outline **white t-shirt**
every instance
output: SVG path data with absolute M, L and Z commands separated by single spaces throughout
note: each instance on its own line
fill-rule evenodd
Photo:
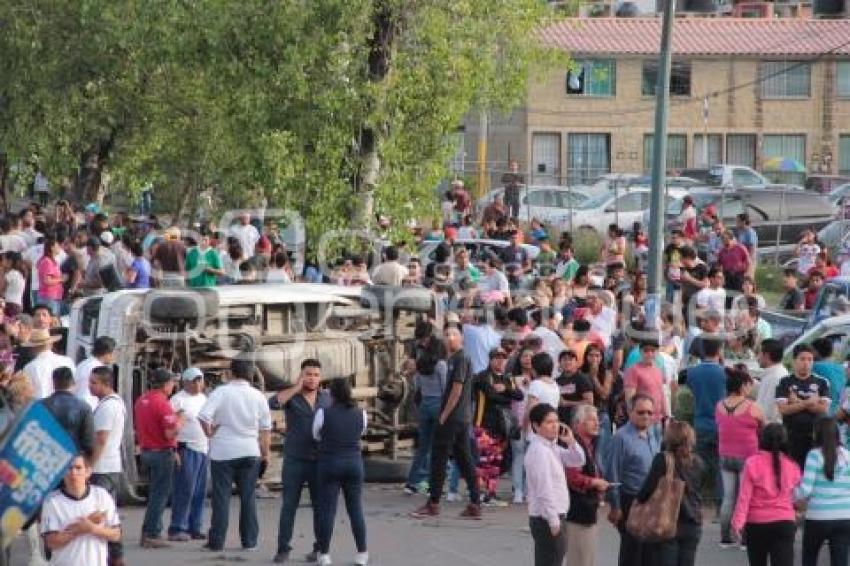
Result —
M 611 336 L 616 332 L 617 316 L 616 311 L 609 307 L 603 307 L 599 313 L 592 318 L 591 325 L 591 329 L 599 333 L 604 341 L 606 347 L 610 345 Z
M 105 512 L 106 516 L 104 524 L 109 527 L 119 526 L 120 522 L 114 501 L 106 490 L 97 486 L 90 486 L 88 494 L 82 499 L 76 500 L 68 496 L 60 490 L 55 491 L 48 495 L 43 505 L 41 519 L 41 529 L 44 534 L 62 531 L 82 517 L 98 512 Z M 60 549 L 52 551 L 50 564 L 56 566 L 107 566 L 108 549 L 106 541 L 91 535 L 84 535 L 75 538 Z
M 528 397 L 536 397 L 539 403 L 545 403 L 556 409 L 558 408 L 560 399 L 560 390 L 556 382 L 546 382 L 541 379 L 534 379 L 530 385 L 527 394 Z
M 26 283 L 23 275 L 17 269 L 12 269 L 5 274 L 6 287 L 4 294 L 4 298 L 7 303 L 12 303 L 23 307 L 23 297 Z
M 262 393 L 243 380 L 235 380 L 214 389 L 198 416 L 199 420 L 218 428 L 210 440 L 209 456 L 211 460 L 220 461 L 248 457 L 260 457 L 260 451 L 258 442 L 259 430 L 271 430 L 271 417 L 267 399 Z
M 34 389 L 34 399 L 42 399 L 52 394 L 54 390 L 53 386 L 52 375 L 54 370 L 60 367 L 67 367 L 74 371 L 75 367 L 73 360 L 65 356 L 59 355 L 48 350 L 39 354 L 23 368 L 23 372 L 29 379 Z
M 722 313 L 725 309 L 726 293 L 723 288 L 715 289 L 708 287 L 699 290 L 696 296 L 696 303 L 699 308 L 712 309 Z
M 186 443 L 188 448 L 194 451 L 206 454 L 209 449 L 209 441 L 201 426 L 198 415 L 205 404 L 207 400 L 207 396 L 202 393 L 193 396 L 182 389 L 172 397 L 170 401 L 175 413 L 182 413 L 185 420 L 183 425 L 178 432 L 177 441 L 182 443 Z
M 292 282 L 288 274 L 285 269 L 275 267 L 268 270 L 266 277 L 266 283 L 273 284 L 288 284 Z
M 230 227 L 230 235 L 236 238 L 240 243 L 243 254 L 243 260 L 253 257 L 255 254 L 255 247 L 260 238 L 260 235 L 256 228 L 251 224 L 245 225 L 238 224 Z
M 126 417 L 126 408 L 122 399 L 116 394 L 112 394 L 99 401 L 93 415 L 95 433 L 102 431 L 109 431 L 106 444 L 100 457 L 93 467 L 93 473 L 120 473 L 122 469 L 121 447 Z
M 93 411 L 98 406 L 98 399 L 90 393 L 89 385 L 90 375 L 93 369 L 105 365 L 94 356 L 87 358 L 77 366 L 75 374 L 75 380 L 74 395 L 85 401 L 91 406 Z
M 478 290 L 482 292 L 501 291 L 507 294 L 510 290 L 509 283 L 505 274 L 500 271 L 496 270 L 492 274 L 483 276 L 478 283 Z
M 19 232 L 17 233 L 12 233 L 0 235 L 0 250 L 4 251 L 14 251 L 22 254 L 28 247 L 27 242 Z

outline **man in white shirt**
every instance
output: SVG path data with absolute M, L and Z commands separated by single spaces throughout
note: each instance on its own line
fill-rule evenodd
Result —
M 36 357 L 24 367 L 23 372 L 28 377 L 33 388 L 35 399 L 43 399 L 53 394 L 53 371 L 59 367 L 67 367 L 74 371 L 75 367 L 74 361 L 65 356 L 53 353 L 51 346 L 61 338 L 51 336 L 48 329 L 34 329 L 31 334 L 29 340 L 23 347 L 31 348 Z
M 95 441 L 92 459 L 92 472 L 91 483 L 105 489 L 117 504 L 123 480 L 122 445 L 126 419 L 126 407 L 124 401 L 114 390 L 114 374 L 110 367 L 102 365 L 93 369 L 87 379 L 92 396 L 98 401 L 93 413 Z M 110 564 L 123 564 L 123 547 L 120 540 L 109 542 L 109 554 Z
M 256 244 L 260 239 L 260 235 L 256 228 L 250 223 L 251 217 L 247 212 L 240 215 L 240 220 L 239 224 L 231 226 L 229 230 L 229 235 L 236 238 L 239 242 L 243 255 L 243 261 L 254 256 Z
M 197 417 L 207 400 L 204 390 L 205 385 L 203 372 L 198 368 L 190 367 L 181 374 L 182 390 L 169 399 L 175 412 L 184 416 L 184 424 L 177 436 L 180 465 L 175 468 L 171 521 L 168 531 L 168 540 L 182 542 L 192 540 L 202 540 L 207 538 L 201 531 L 207 479 L 209 441 Z
M 726 293 L 723 287 L 724 281 L 723 273 L 720 267 L 715 266 L 708 271 L 709 286 L 700 290 L 696 296 L 697 307 L 703 310 L 708 309 L 715 310 L 721 313 L 725 311 Z
M 782 423 L 782 418 L 778 411 L 776 400 L 776 390 L 780 381 L 789 374 L 782 362 L 783 350 L 781 343 L 774 339 L 767 339 L 762 342 L 759 357 L 759 364 L 762 369 L 760 376 L 756 400 L 757 404 L 762 410 L 765 416 L 766 423 Z
M 531 312 L 531 317 L 535 324 L 532 334 L 540 337 L 543 347 L 543 351 L 549 354 L 555 364 L 558 362 L 561 352 L 567 349 L 562 339 L 550 326 L 555 318 L 556 313 L 555 309 L 542 309 Z
M 105 490 L 88 482 L 92 471 L 84 457 L 78 456 L 73 459 L 60 488 L 53 492 L 45 499 L 41 514 L 41 524 L 46 545 L 52 552 L 50 564 L 58 566 L 108 566 L 108 542 L 120 541 L 121 535 L 120 521 L 114 501 Z
M 606 347 L 610 346 L 611 338 L 616 330 L 617 326 L 617 315 L 615 310 L 605 305 L 598 293 L 592 293 L 587 295 L 587 304 L 589 309 L 591 326 L 591 330 L 597 332 L 602 338 Z
M 271 418 L 268 403 L 264 395 L 249 383 L 255 372 L 255 366 L 246 360 L 234 359 L 231 366 L 231 380 L 213 391 L 197 417 L 210 440 L 210 451 L 212 489 L 211 504 L 212 512 L 207 549 L 214 551 L 223 550 L 228 524 L 229 503 L 233 482 L 237 487 L 241 506 L 239 531 L 243 549 L 250 550 L 256 548 L 259 531 L 256 512 L 255 489 L 262 461 L 268 463 L 270 444 Z
M 403 281 L 407 277 L 408 273 L 407 268 L 399 263 L 399 256 L 398 249 L 394 246 L 388 246 L 385 251 L 386 261 L 378 265 L 374 270 L 371 277 L 373 284 L 380 285 L 401 286 Z
M 506 275 L 500 269 L 501 263 L 499 259 L 491 257 L 487 261 L 485 265 L 485 275 L 479 281 L 477 286 L 480 293 L 485 294 L 496 292 L 501 292 L 504 297 L 510 297 L 510 287 Z
M 94 411 L 98 404 L 98 398 L 90 391 L 89 382 L 90 375 L 95 368 L 112 365 L 114 361 L 114 350 L 116 345 L 114 339 L 108 336 L 101 336 L 96 338 L 92 347 L 91 356 L 87 358 L 77 366 L 75 374 L 75 387 L 74 392 L 77 397 L 89 403 Z

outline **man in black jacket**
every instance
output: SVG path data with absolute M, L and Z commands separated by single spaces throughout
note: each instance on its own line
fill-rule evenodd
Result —
M 94 447 L 94 426 L 93 415 L 90 405 L 86 402 L 76 397 L 72 391 L 75 384 L 73 370 L 67 367 L 58 367 L 53 372 L 52 377 L 54 393 L 41 401 L 48 410 L 61 425 L 72 439 L 79 450 L 87 459 L 91 459 Z

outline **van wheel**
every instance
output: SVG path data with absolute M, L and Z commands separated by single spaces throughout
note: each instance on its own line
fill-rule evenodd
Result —
M 402 483 L 406 481 L 412 461 L 412 459 L 404 458 L 394 460 L 384 457 L 372 457 L 366 456 L 364 460 L 365 481 L 369 483 Z

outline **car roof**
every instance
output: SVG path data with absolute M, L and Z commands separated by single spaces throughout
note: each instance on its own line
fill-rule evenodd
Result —
M 476 238 L 458 238 L 453 241 L 453 245 L 472 244 L 483 244 L 492 245 L 498 247 L 507 247 L 510 243 L 509 241 L 496 239 Z M 431 241 L 423 242 L 422 246 L 429 245 L 437 245 L 443 242 L 441 241 L 433 240 Z M 538 247 L 528 243 L 523 243 L 522 246 Z

